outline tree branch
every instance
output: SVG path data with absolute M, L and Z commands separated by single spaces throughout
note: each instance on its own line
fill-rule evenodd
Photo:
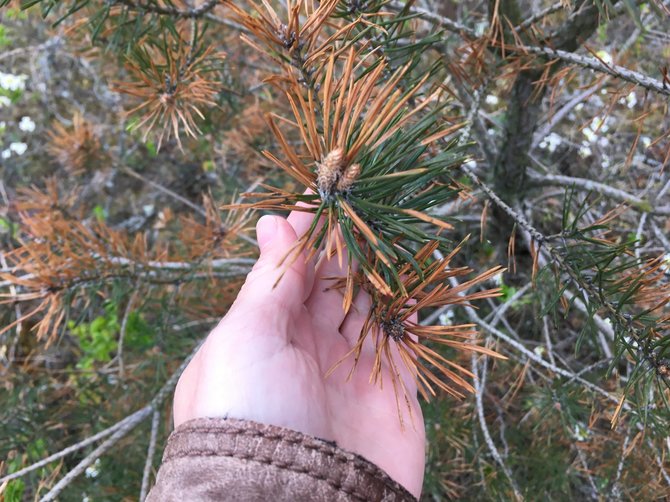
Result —
M 144 502 L 148 494 L 149 486 L 149 482 L 156 446 L 158 426 L 159 424 L 160 414 L 157 410 L 153 412 L 150 437 L 145 464 L 144 468 L 139 501 Z
M 516 500 L 520 501 L 524 500 L 520 490 L 509 469 L 503 460 L 490 434 L 485 418 L 483 403 L 483 392 L 486 381 L 486 364 L 488 359 L 486 355 L 482 356 L 482 363 L 483 365 L 480 378 L 476 352 L 472 352 L 471 357 L 471 367 L 473 375 L 473 382 L 475 389 L 475 398 L 478 420 L 487 446 L 491 454 L 496 462 L 501 468 L 512 488 Z M 454 281 L 457 286 L 458 281 Z
M 21 477 L 26 474 L 79 450 L 111 434 L 111 437 L 92 452 L 58 482 L 40 501 L 47 501 L 54 500 L 67 485 L 98 458 L 131 431 L 154 411 L 158 410 L 170 392 L 174 389 L 181 374 L 200 348 L 204 340 L 203 338 L 194 348 L 147 405 L 108 428 L 94 435 L 18 471 L 0 478 L 0 483 Z M 71 475 L 72 471 L 76 473 Z
M 459 34 L 464 34 L 473 39 L 478 38 L 475 30 L 453 20 L 417 6 L 412 6 L 407 10 L 411 13 L 433 24 L 441 27 L 448 31 Z M 398 12 L 405 9 L 405 5 L 397 1 L 392 1 L 385 5 L 388 8 L 393 11 Z
M 506 47 L 506 49 L 511 50 L 546 56 L 612 76 L 637 85 L 649 90 L 666 96 L 670 96 L 670 86 L 663 82 L 640 73 L 615 64 L 607 64 L 600 60 L 594 57 L 585 56 L 562 50 L 558 50 L 547 47 L 539 47 L 527 45 L 512 47 Z
M 188 19 L 193 19 L 202 17 L 215 8 L 223 0 L 208 0 L 196 7 L 185 9 L 179 9 L 173 6 L 164 6 L 153 3 L 148 3 L 136 2 L 132 0 L 116 0 L 116 2 L 125 6 L 132 10 L 143 12 L 147 12 L 179 18 Z
M 630 205 L 641 211 L 657 215 L 670 215 L 670 206 L 663 206 L 655 207 L 647 201 L 627 192 L 593 180 L 562 175 L 544 174 L 529 170 L 529 178 L 534 185 L 539 186 L 551 185 L 556 186 L 576 187 L 585 190 L 599 193 L 613 199 Z

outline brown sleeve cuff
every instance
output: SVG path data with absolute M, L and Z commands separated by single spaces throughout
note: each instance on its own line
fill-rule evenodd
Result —
M 304 500 L 325 501 L 416 501 L 408 491 L 379 468 L 358 455 L 342 450 L 333 444 L 289 429 L 242 420 L 217 418 L 202 418 L 189 421 L 175 430 L 169 438 L 155 485 L 146 500 L 152 502 L 160 501 L 215 500 L 254 501 L 259 500 L 288 501 Z

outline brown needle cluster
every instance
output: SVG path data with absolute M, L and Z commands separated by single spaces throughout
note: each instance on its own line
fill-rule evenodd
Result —
M 79 113 L 75 113 L 71 127 L 67 127 L 59 122 L 54 122 L 51 129 L 48 133 L 49 141 L 47 145 L 47 152 L 63 167 L 74 174 L 80 174 L 89 166 L 97 164 L 104 156 L 99 135 L 94 125 L 88 121 Z
M 438 242 L 430 242 L 415 254 L 415 258 L 424 268 L 422 277 L 408 266 L 401 271 L 405 285 L 405 293 L 390 297 L 382 295 L 374 289 L 369 290 L 374 302 L 358 340 L 352 351 L 355 368 L 359 361 L 366 341 L 371 336 L 376 354 L 369 381 L 382 384 L 383 367 L 387 367 L 397 396 L 402 393 L 406 401 L 409 395 L 403 380 L 399 378 L 398 363 L 403 364 L 415 380 L 420 394 L 426 399 L 436 395 L 436 389 L 456 397 L 464 397 L 464 392 L 473 392 L 473 388 L 466 378 L 472 378 L 472 373 L 430 345 L 453 349 L 459 352 L 476 352 L 499 358 L 504 358 L 492 350 L 476 344 L 476 331 L 473 324 L 451 325 L 424 325 L 418 322 L 418 314 L 422 309 L 443 307 L 449 305 L 469 305 L 471 301 L 500 296 L 500 288 L 486 289 L 471 293 L 466 292 L 472 288 L 485 282 L 503 271 L 500 267 L 493 268 L 452 288 L 448 281 L 452 277 L 460 277 L 470 274 L 471 270 L 465 267 L 452 267 L 451 263 L 462 246 L 456 247 L 452 253 L 442 259 L 430 261 Z
M 143 56 L 144 64 L 129 61 L 126 66 L 134 81 L 128 82 L 115 82 L 115 90 L 135 97 L 140 100 L 140 104 L 128 111 L 127 115 L 139 114 L 138 122 L 132 127 L 136 129 L 143 129 L 145 142 L 152 130 L 158 129 L 157 145 L 159 149 L 163 141 L 174 138 L 181 149 L 180 130 L 195 139 L 201 132 L 195 120 L 204 118 L 203 109 L 217 106 L 216 98 L 222 88 L 221 82 L 211 70 L 212 66 L 223 60 L 224 54 L 215 52 L 212 46 L 199 52 L 190 44 L 180 40 L 164 52 L 150 47 Z

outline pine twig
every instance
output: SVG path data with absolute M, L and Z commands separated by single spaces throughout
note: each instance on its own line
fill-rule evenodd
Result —
M 531 27 L 532 25 L 550 15 L 561 10 L 565 10 L 566 3 L 563 1 L 558 1 L 533 15 L 514 27 L 514 31 L 521 31 Z
M 670 240 L 661 230 L 656 223 L 657 222 L 652 221 L 652 228 L 656 237 L 660 240 L 663 245 L 664 249 L 665 247 L 666 252 L 670 253 Z
M 482 359 L 483 366 L 480 377 L 477 359 L 477 355 L 473 352 L 471 356 L 471 365 L 473 376 L 473 384 L 475 388 L 475 399 L 478 419 L 486 443 L 490 453 L 496 462 L 501 468 L 511 486 L 517 501 L 523 501 L 524 499 L 515 480 L 514 479 L 511 472 L 505 463 L 493 441 L 486 423 L 483 405 L 483 393 L 486 381 L 486 370 L 487 356 L 483 354 Z M 453 281 L 452 284 L 458 285 L 458 281 Z
M 553 59 L 557 59 L 618 78 L 663 95 L 670 96 L 670 86 L 663 82 L 633 70 L 614 64 L 607 64 L 598 58 L 575 54 L 571 52 L 558 49 L 558 50 L 547 47 L 541 47 L 526 45 L 521 46 L 506 47 L 506 49 L 515 51 L 547 56 Z
M 158 427 L 160 418 L 160 412 L 156 409 L 153 413 L 150 437 L 145 464 L 143 472 L 139 501 L 144 502 L 148 494 L 150 474 L 156 447 Z
M 170 377 L 149 404 L 134 414 L 136 418 L 128 422 L 121 427 L 108 439 L 86 457 L 62 478 L 39 502 L 51 502 L 77 477 L 83 473 L 87 467 L 105 453 L 130 432 L 140 423 L 154 411 L 158 410 L 170 392 L 174 389 L 181 374 L 200 348 L 204 340 L 197 344 L 190 354 Z
M 575 381 L 595 393 L 599 394 L 614 403 L 618 404 L 620 399 L 594 384 L 572 372 L 550 363 L 532 351 L 528 350 L 525 346 L 500 330 L 492 326 L 481 319 L 472 307 L 465 306 L 466 313 L 471 321 L 479 326 L 489 333 L 500 339 L 521 353 L 527 358 L 543 367 L 572 381 Z
M 590 472 L 590 469 L 587 463 L 586 458 L 583 451 L 578 444 L 574 444 L 581 464 L 584 471 L 589 482 L 590 487 L 592 491 L 591 494 L 593 500 L 599 500 L 598 493 L 599 491 Z
M 529 282 L 518 290 L 506 301 L 495 309 L 495 312 L 490 313 L 492 318 L 490 322 L 493 326 L 497 326 L 500 321 L 502 317 L 510 307 L 524 295 L 533 284 Z
M 544 315 L 542 318 L 543 325 L 542 329 L 546 347 L 547 349 L 547 354 L 551 363 L 555 365 L 556 363 L 555 357 L 553 351 L 553 342 L 552 344 L 549 328 L 548 316 Z
M 138 414 L 134 419 L 127 422 L 121 427 L 110 437 L 88 455 L 71 470 L 55 485 L 51 489 L 47 494 L 40 499 L 40 502 L 50 502 L 55 500 L 58 496 L 74 479 L 80 475 L 101 456 L 105 453 L 130 432 L 149 415 L 151 411 L 151 407 L 145 407 L 143 414 Z
M 475 30 L 453 20 L 417 6 L 410 6 L 409 12 L 417 15 L 421 18 L 428 21 L 433 24 L 440 26 L 448 31 L 459 34 L 464 34 L 473 39 L 478 38 Z M 392 1 L 387 4 L 386 7 L 397 12 L 404 9 L 405 5 L 397 1 Z
M 0 478 L 0 484 L 15 479 L 79 450 L 111 434 L 112 436 L 84 459 L 74 468 L 78 470 L 74 476 L 69 473 L 46 494 L 41 500 L 54 500 L 67 485 L 110 448 L 131 431 L 154 411 L 158 410 L 165 400 L 170 392 L 174 389 L 181 374 L 200 348 L 204 340 L 203 338 L 195 347 L 147 405 L 108 428 L 98 433 L 18 471 Z M 79 468 L 84 463 L 83 467 Z
M 172 6 L 164 6 L 149 2 L 145 3 L 141 2 L 136 2 L 132 0 L 116 0 L 116 2 L 125 6 L 132 10 L 143 12 L 148 12 L 177 18 L 188 19 L 193 19 L 202 17 L 214 9 L 223 0 L 209 0 L 196 7 L 186 9 L 182 9 Z
M 204 208 L 201 207 L 171 190 L 143 176 L 136 171 L 129 167 L 125 166 L 120 168 L 124 173 L 141 181 L 147 184 L 187 206 L 192 209 L 203 217 L 207 219 L 207 214 Z M 257 247 L 257 242 L 252 238 L 242 233 L 239 234 L 239 238 L 252 245 Z M 224 226 L 223 231 L 229 231 Z
M 534 240 L 540 244 L 544 243 L 546 241 L 546 237 L 532 226 L 523 215 L 514 210 L 507 204 L 486 184 L 476 175 L 472 169 L 465 164 L 461 164 L 460 168 L 468 177 L 475 184 L 505 213 L 522 228 L 529 232 L 529 233 Z
M 645 213 L 665 216 L 670 215 L 670 206 L 657 206 L 632 194 L 600 182 L 584 178 L 573 177 L 561 175 L 547 174 L 541 174 L 535 171 L 529 170 L 528 173 L 529 179 L 533 184 L 541 186 L 548 185 L 572 187 L 573 186 L 585 190 L 595 192 L 609 197 L 615 200 L 628 204 Z
M 0 478 L 0 485 L 11 480 L 16 479 L 47 465 L 84 448 L 116 432 L 130 422 L 138 420 L 143 420 L 151 411 L 145 407 L 128 416 L 111 426 L 83 440 L 28 466 Z
M 58 36 L 54 36 L 45 42 L 34 46 L 26 47 L 21 47 L 11 50 L 3 52 L 0 56 L 0 61 L 7 59 L 27 53 L 32 55 L 38 52 L 51 49 L 52 47 L 56 47 L 60 45 L 63 41 L 62 37 Z
M 630 442 L 631 431 L 628 430 L 622 446 L 622 451 L 617 468 L 616 475 L 615 479 L 612 486 L 611 495 L 612 499 L 617 500 L 621 500 L 621 492 L 620 479 L 623 472 L 624 463 L 628 452 L 627 453 L 628 446 Z

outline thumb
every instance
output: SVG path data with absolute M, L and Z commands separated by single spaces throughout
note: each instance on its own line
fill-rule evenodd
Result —
M 295 256 L 295 246 L 298 239 L 293 227 L 283 217 L 267 215 L 260 218 L 256 226 L 257 238 L 260 249 L 260 256 L 247 278 L 238 298 L 256 303 L 261 302 L 265 304 L 274 300 L 280 303 L 285 308 L 293 304 L 301 304 L 308 286 L 306 282 L 307 276 L 307 265 L 302 256 Z

